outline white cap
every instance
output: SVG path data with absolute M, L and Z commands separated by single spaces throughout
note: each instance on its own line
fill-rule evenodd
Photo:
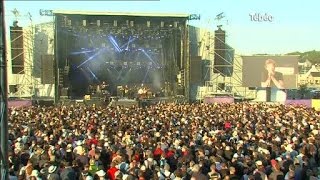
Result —
M 100 177 L 102 177 L 106 175 L 105 171 L 101 170 L 100 170 L 97 172 L 95 173 Z

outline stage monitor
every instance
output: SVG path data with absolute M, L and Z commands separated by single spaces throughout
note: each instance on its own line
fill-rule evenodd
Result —
M 268 87 L 280 89 L 293 89 L 297 88 L 296 77 L 298 73 L 298 56 L 272 56 L 258 55 L 256 56 L 242 56 L 243 63 L 243 67 L 242 76 L 243 86 L 248 87 L 261 87 L 263 88 Z

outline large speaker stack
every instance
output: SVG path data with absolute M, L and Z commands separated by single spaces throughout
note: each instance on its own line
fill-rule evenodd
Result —
M 63 67 L 65 68 L 59 68 L 59 85 L 64 88 L 68 88 L 69 86 L 69 75 L 70 67 L 68 66 Z
M 200 56 L 193 56 L 191 57 L 190 70 L 190 83 L 193 84 L 203 84 L 202 71 L 202 57 Z
M 24 72 L 24 57 L 23 38 L 23 28 L 21 27 L 15 26 L 11 26 L 10 29 L 11 50 L 12 68 L 12 74 L 23 74 Z
M 53 55 L 42 55 L 41 58 L 41 83 L 44 84 L 54 84 L 54 60 Z
M 218 73 L 222 75 L 222 76 L 226 76 L 228 77 L 232 76 L 233 70 L 233 66 L 232 68 L 233 62 L 233 51 L 226 43 L 226 32 L 219 27 L 219 29 L 215 31 L 214 46 L 214 73 Z

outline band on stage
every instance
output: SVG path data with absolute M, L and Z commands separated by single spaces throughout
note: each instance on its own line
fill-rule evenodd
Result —
M 92 96 L 101 96 L 110 98 L 112 96 L 117 96 L 121 98 L 134 99 L 144 99 L 162 96 L 163 92 L 164 94 L 164 89 L 163 89 L 156 91 L 146 85 L 143 84 L 139 85 L 133 85 L 131 86 L 127 85 L 117 86 L 116 90 L 111 91 L 113 89 L 109 87 L 111 86 L 104 81 L 100 84 L 95 85 L 93 84 L 89 85 L 88 89 L 88 93 Z

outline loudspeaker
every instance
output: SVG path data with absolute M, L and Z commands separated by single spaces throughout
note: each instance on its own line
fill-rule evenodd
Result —
M 202 77 L 202 63 L 201 56 L 193 56 L 192 58 L 191 56 L 190 71 L 190 83 L 192 84 L 196 84 L 200 85 L 204 83 Z
M 68 96 L 69 95 L 68 90 L 68 88 L 63 88 L 62 87 L 60 96 Z
M 204 82 L 209 81 L 210 81 L 210 79 L 211 71 L 210 73 L 211 67 L 210 65 L 211 61 L 209 60 L 202 60 L 202 78 Z
M 54 82 L 54 60 L 53 55 L 42 55 L 41 58 L 41 80 L 42 84 L 53 84 Z
M 177 90 L 177 95 L 185 96 L 183 95 L 185 95 L 185 91 L 184 87 L 180 86 L 182 87 L 178 87 Z
M 17 85 L 9 85 L 9 92 L 12 93 L 16 93 L 18 90 Z
M 219 29 L 215 31 L 214 46 L 214 73 L 218 73 L 222 75 L 222 76 L 226 76 L 228 77 L 232 76 L 233 72 L 233 63 L 234 53 L 234 49 L 227 45 L 225 41 L 226 39 L 226 32 L 219 27 Z
M 225 66 L 224 68 L 225 63 L 226 65 L 225 60 L 225 31 L 220 28 L 219 29 L 215 31 L 214 46 L 214 73 L 218 73 L 223 74 L 224 70 Z
M 11 54 L 12 72 L 14 74 L 23 74 L 24 72 L 24 52 L 23 33 L 23 28 L 21 27 L 10 27 L 10 31 L 11 49 Z

